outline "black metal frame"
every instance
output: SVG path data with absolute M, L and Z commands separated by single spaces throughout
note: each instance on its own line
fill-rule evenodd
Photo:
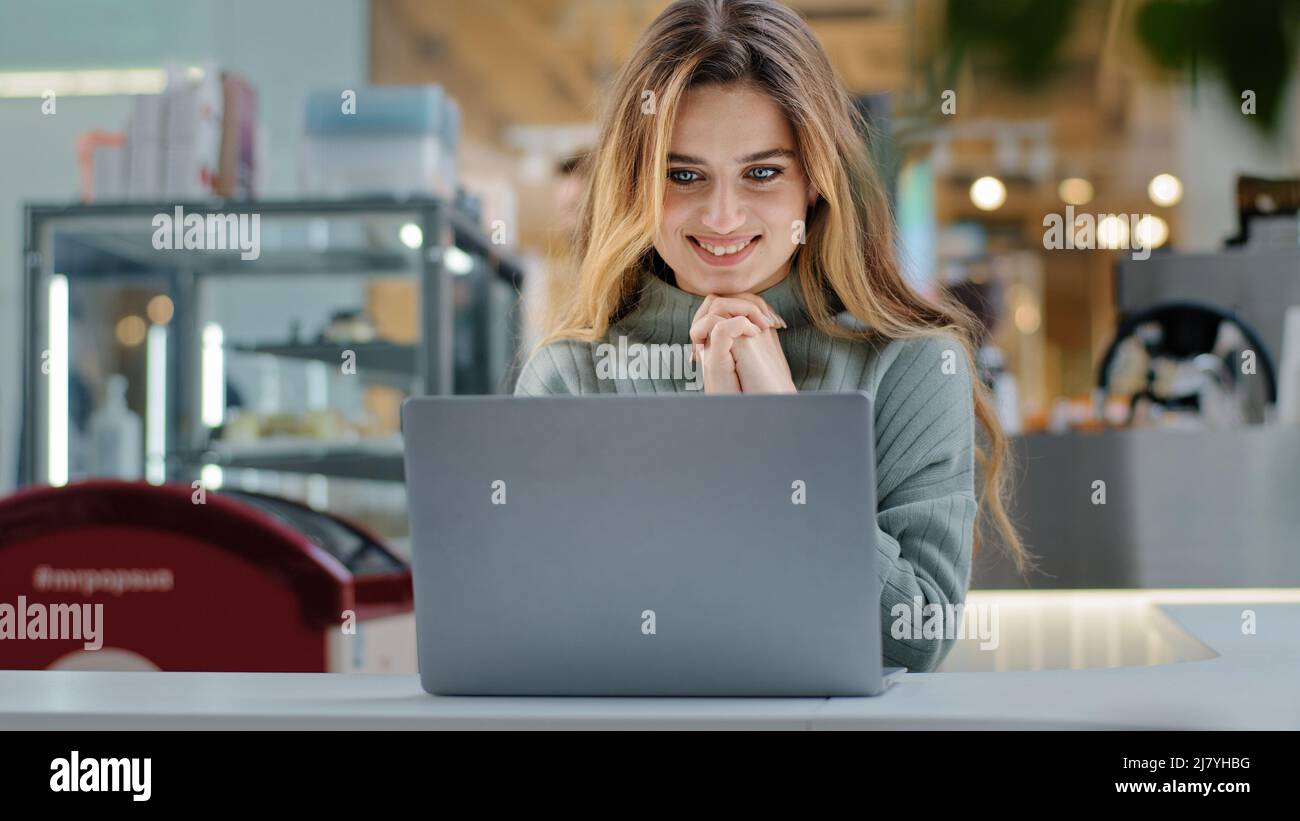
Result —
M 351 214 L 409 214 L 423 231 L 423 246 L 419 250 L 420 312 L 423 331 L 415 353 L 419 391 L 427 395 L 451 395 L 454 375 L 452 273 L 444 263 L 446 249 L 453 244 L 472 254 L 478 264 L 519 290 L 522 285 L 523 268 L 510 253 L 491 243 L 471 217 L 453 208 L 445 199 L 430 197 L 369 197 L 332 200 L 130 202 L 95 204 L 28 204 L 24 211 L 24 372 L 18 485 L 33 484 L 45 472 L 38 472 L 45 392 L 39 391 L 42 359 L 36 340 L 49 338 L 44 303 L 53 264 L 52 225 L 58 222 L 142 217 L 171 212 L 178 206 L 188 213 L 251 214 L 285 216 L 343 216 Z M 359 252 L 353 255 L 330 251 L 260 264 L 256 261 L 232 261 L 232 255 L 187 255 L 182 266 L 159 266 L 124 249 L 104 252 L 141 265 L 141 274 L 167 278 L 178 316 L 188 316 L 193 325 L 198 277 L 254 274 L 261 270 L 323 272 L 406 266 L 409 259 L 404 253 L 381 250 Z M 198 327 L 185 327 L 168 347 L 168 372 L 181 378 L 168 380 L 169 440 L 173 433 L 171 420 L 183 413 L 196 414 L 193 368 L 176 367 L 181 363 L 194 361 L 199 352 Z M 376 478 L 393 478 L 393 464 L 378 467 Z M 75 275 L 94 276 L 94 270 Z

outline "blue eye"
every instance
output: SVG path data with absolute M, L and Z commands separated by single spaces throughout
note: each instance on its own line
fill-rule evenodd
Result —
M 771 183 L 784 173 L 784 169 L 779 167 L 764 166 L 753 168 L 746 172 L 745 176 L 755 182 L 761 184 Z M 668 178 L 677 185 L 687 186 L 700 181 L 703 177 L 697 172 L 690 169 L 673 169 L 668 172 Z

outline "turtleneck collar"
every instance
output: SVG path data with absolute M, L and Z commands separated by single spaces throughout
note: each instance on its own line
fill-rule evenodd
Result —
M 616 324 L 633 335 L 654 342 L 669 342 L 683 344 L 690 342 L 689 333 L 691 322 L 705 298 L 682 290 L 664 280 L 649 269 L 641 274 L 637 304 Z M 757 293 L 775 312 L 785 320 L 789 329 L 812 324 L 800 298 L 796 264 L 792 264 L 790 274 L 774 285 Z

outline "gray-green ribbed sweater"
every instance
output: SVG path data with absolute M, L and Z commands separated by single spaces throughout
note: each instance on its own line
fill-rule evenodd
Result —
M 891 341 L 878 348 L 867 342 L 831 338 L 816 329 L 803 308 L 794 274 L 759 294 L 789 325 L 777 332 L 798 391 L 865 391 L 874 398 L 879 563 L 882 585 L 881 614 L 884 663 L 923 672 L 937 668 L 952 647 L 954 639 L 913 637 L 910 631 L 916 596 L 922 606 L 938 604 L 947 618 L 947 605 L 964 604 L 971 568 L 973 527 L 977 504 L 974 492 L 974 427 L 971 378 L 958 342 L 944 334 Z M 686 379 L 598 379 L 595 346 L 584 341 L 562 340 L 539 349 L 526 361 L 515 386 L 516 395 L 615 393 L 640 394 L 688 391 Z M 616 345 L 621 334 L 628 343 L 688 345 L 690 323 L 703 298 L 683 291 L 647 272 L 634 308 L 609 328 L 606 340 Z M 910 633 L 896 639 L 891 628 L 896 604 L 905 606 Z M 921 610 L 923 620 L 932 610 Z

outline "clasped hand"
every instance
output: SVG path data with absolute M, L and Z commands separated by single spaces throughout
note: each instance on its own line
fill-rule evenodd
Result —
M 763 299 L 752 293 L 728 296 L 709 295 L 693 317 L 690 333 L 694 347 L 693 354 L 702 370 L 705 393 L 795 393 L 796 389 L 776 331 L 788 325 Z

